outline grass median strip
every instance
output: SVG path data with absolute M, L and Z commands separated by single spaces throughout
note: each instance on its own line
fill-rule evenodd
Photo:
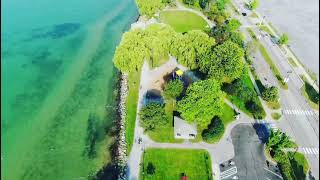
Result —
M 271 70 L 277 79 L 279 84 L 281 88 L 286 89 L 288 89 L 287 83 L 285 83 L 283 78 L 280 72 L 276 66 L 273 62 L 272 58 L 270 56 L 265 48 L 258 40 L 256 36 L 252 30 L 253 29 L 247 28 L 247 30 L 253 39 L 258 44 L 258 48 L 261 54 L 270 67 Z

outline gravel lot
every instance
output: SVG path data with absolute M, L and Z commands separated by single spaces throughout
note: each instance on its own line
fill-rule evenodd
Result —
M 284 32 L 288 33 L 290 40 L 290 45 L 296 55 L 297 55 L 301 62 L 305 64 L 311 70 L 319 75 L 319 27 L 319 1 L 317 0 L 262 0 L 258 9 L 258 12 L 266 16 L 266 20 L 272 23 L 276 30 L 281 33 Z

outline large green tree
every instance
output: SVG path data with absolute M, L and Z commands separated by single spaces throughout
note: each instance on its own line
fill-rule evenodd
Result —
M 165 125 L 169 122 L 167 117 L 165 113 L 164 105 L 156 103 L 151 103 L 141 108 L 140 113 L 139 112 L 141 126 L 148 130 L 152 130 L 156 128 L 156 127 L 160 127 Z
M 178 62 L 186 66 L 191 69 L 195 69 L 198 68 L 198 62 L 203 58 L 210 55 L 212 48 L 215 44 L 215 40 L 207 35 L 207 34 L 200 30 L 192 30 L 183 35 L 182 34 L 178 34 L 174 37 L 173 42 L 171 46 L 171 54 L 177 58 Z
M 178 112 L 180 112 L 182 117 L 186 120 L 190 122 L 195 122 L 201 127 L 206 127 L 210 122 L 212 118 L 216 115 L 220 115 L 221 113 L 223 102 L 223 93 L 220 89 L 220 84 L 216 80 L 210 79 L 206 79 L 208 80 L 198 81 L 194 83 L 189 86 L 186 92 L 186 96 L 182 100 L 177 103 L 177 108 Z
M 167 83 L 165 84 L 164 88 L 164 92 L 165 96 L 167 96 L 175 99 L 176 98 L 182 93 L 183 89 L 183 83 L 178 79 L 174 79 L 176 80 L 171 80 Z
M 292 142 L 290 137 L 284 133 L 279 130 L 275 130 L 277 131 L 271 131 L 267 144 L 266 144 L 268 149 L 271 151 L 276 152 L 276 151 L 283 150 L 285 148 L 292 148 L 294 145 L 294 143 Z
M 210 58 L 211 59 L 206 59 L 206 61 L 201 61 L 200 66 L 200 71 L 206 73 L 211 77 L 215 79 L 223 82 L 228 81 L 230 82 L 240 77 L 240 76 L 243 72 L 244 64 L 242 59 L 244 55 L 244 52 L 242 48 L 241 48 L 236 44 L 229 40 L 222 44 L 217 46 L 214 48 L 214 52 Z
M 225 127 L 221 120 L 220 121 L 219 117 L 215 116 L 212 120 L 210 124 L 209 124 L 207 129 L 203 130 L 202 135 L 203 140 L 207 142 L 212 143 L 217 141 L 223 136 Z
M 138 8 L 139 13 L 148 17 L 149 18 L 151 18 L 156 12 L 161 10 L 167 5 L 167 1 L 161 0 L 135 0 Z
M 152 24 L 144 30 L 140 29 L 134 29 L 129 31 L 124 34 L 122 40 L 120 44 L 116 49 L 113 61 L 115 65 L 120 71 L 125 72 L 130 72 L 135 71 L 140 69 L 145 59 L 149 61 L 149 65 L 152 67 L 158 66 L 161 59 L 168 58 L 169 50 L 173 37 L 176 33 L 170 26 L 161 24 Z

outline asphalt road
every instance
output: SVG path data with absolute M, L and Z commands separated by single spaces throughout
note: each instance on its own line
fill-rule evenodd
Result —
M 279 47 L 272 42 L 269 36 L 261 36 L 260 41 L 264 47 L 265 47 L 284 78 L 289 77 L 289 83 L 288 81 L 289 90 L 284 90 L 280 89 L 280 101 L 282 110 L 292 110 L 313 111 L 305 99 L 301 94 L 300 89 L 303 85 L 298 75 L 294 72 L 286 59 L 285 54 L 281 51 Z M 319 148 L 319 118 L 317 114 L 309 116 L 301 114 L 283 114 L 281 121 L 277 121 L 276 124 L 281 130 L 289 134 L 296 142 L 300 147 Z M 306 155 L 306 156 L 310 165 L 313 176 L 317 179 L 319 179 L 319 155 L 314 154 Z M 277 85 L 278 83 L 276 79 L 270 70 L 260 71 L 262 72 L 257 71 L 258 76 L 262 81 L 266 76 L 268 79 L 268 84 Z M 248 17 L 236 16 L 238 20 L 239 19 L 243 26 L 252 26 L 252 30 L 257 34 L 261 35 L 261 33 L 248 19 Z M 254 64 L 255 68 L 262 70 L 267 68 L 266 64 L 261 56 L 254 59 Z M 234 0 L 236 7 L 240 7 L 240 0 Z M 293 73 L 287 73 L 291 71 Z
M 260 139 L 255 130 L 251 124 L 239 124 L 232 129 L 231 134 L 232 142 L 234 146 L 235 156 L 233 159 L 237 168 L 237 175 L 240 180 L 267 180 L 265 179 L 274 180 L 278 180 L 282 178 L 277 168 L 273 166 L 268 167 L 266 161 L 264 153 L 264 145 L 263 140 L 267 134 L 262 133 Z M 262 132 L 264 131 L 262 127 L 258 127 L 257 130 Z

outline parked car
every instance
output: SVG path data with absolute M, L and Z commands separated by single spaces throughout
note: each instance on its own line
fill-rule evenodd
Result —
M 248 14 L 243 12 L 242 15 L 245 16 Z

